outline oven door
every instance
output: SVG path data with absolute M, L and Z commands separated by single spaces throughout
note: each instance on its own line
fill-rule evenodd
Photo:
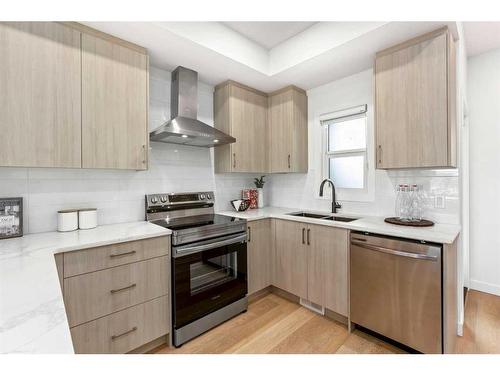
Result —
M 174 295 L 173 302 L 173 327 L 178 329 L 204 316 L 244 297 L 247 293 L 247 255 L 246 232 L 173 248 L 172 272 L 173 290 Z

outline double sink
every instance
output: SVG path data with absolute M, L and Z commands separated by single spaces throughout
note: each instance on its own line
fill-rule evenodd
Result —
M 356 218 L 352 218 L 340 216 L 329 215 L 314 213 L 309 212 L 305 212 L 301 211 L 303 212 L 288 213 L 287 215 L 299 217 L 311 218 L 314 219 L 325 220 L 343 222 L 350 222 L 358 219 Z

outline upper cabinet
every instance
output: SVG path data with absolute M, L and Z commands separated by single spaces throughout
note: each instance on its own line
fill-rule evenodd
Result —
M 0 150 L 0 166 L 31 167 L 81 167 L 81 73 L 80 32 L 60 24 L 48 22 L 1 22 L 0 27 L 0 132 L 3 141 Z
M 146 54 L 99 37 L 83 33 L 82 38 L 82 168 L 93 168 L 133 169 L 137 170 L 147 169 L 148 133 L 148 59 Z
M 2 23 L 0 25 L 0 105 L 0 131 L 4 141 L 0 151 L 0 166 L 38 167 L 99 168 L 130 169 L 137 170 L 147 169 L 148 133 L 148 58 L 145 49 L 119 39 L 75 23 L 37 22 Z
M 305 91 L 294 86 L 290 86 L 271 94 L 264 93 L 232 81 L 228 81 L 216 87 L 214 97 L 214 107 L 215 127 L 220 130 L 236 138 L 236 143 L 215 147 L 215 173 L 234 172 L 279 172 L 307 172 L 308 164 L 307 107 L 307 97 Z
M 214 102 L 215 127 L 237 139 L 235 143 L 216 147 L 214 151 L 215 159 L 215 173 L 232 172 L 266 172 L 268 161 L 267 130 L 267 95 L 263 93 L 232 81 L 228 81 L 215 87 Z
M 455 84 L 456 76 L 455 46 L 452 36 L 446 27 L 435 31 L 377 53 L 375 64 L 376 153 L 377 157 L 376 166 L 381 169 L 402 168 L 427 168 L 456 167 L 456 89 Z
M 307 97 L 305 91 L 294 86 L 290 86 L 269 95 L 269 172 L 273 173 L 286 172 L 297 172 L 306 173 L 308 168 L 308 140 L 307 117 Z

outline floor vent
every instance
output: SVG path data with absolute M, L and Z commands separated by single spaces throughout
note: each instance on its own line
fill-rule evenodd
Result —
M 323 306 L 317 304 L 302 298 L 300 298 L 300 304 L 306 308 L 316 313 L 321 315 L 325 315 L 325 310 Z

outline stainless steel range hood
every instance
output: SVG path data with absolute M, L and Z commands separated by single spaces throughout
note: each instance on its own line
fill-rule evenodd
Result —
M 220 131 L 209 125 L 197 120 L 198 90 L 197 91 L 198 79 L 198 75 L 195 71 L 179 66 L 172 72 L 171 93 L 171 119 L 150 133 L 150 140 L 156 142 L 171 143 L 202 147 L 212 147 L 236 142 L 236 139 Z

